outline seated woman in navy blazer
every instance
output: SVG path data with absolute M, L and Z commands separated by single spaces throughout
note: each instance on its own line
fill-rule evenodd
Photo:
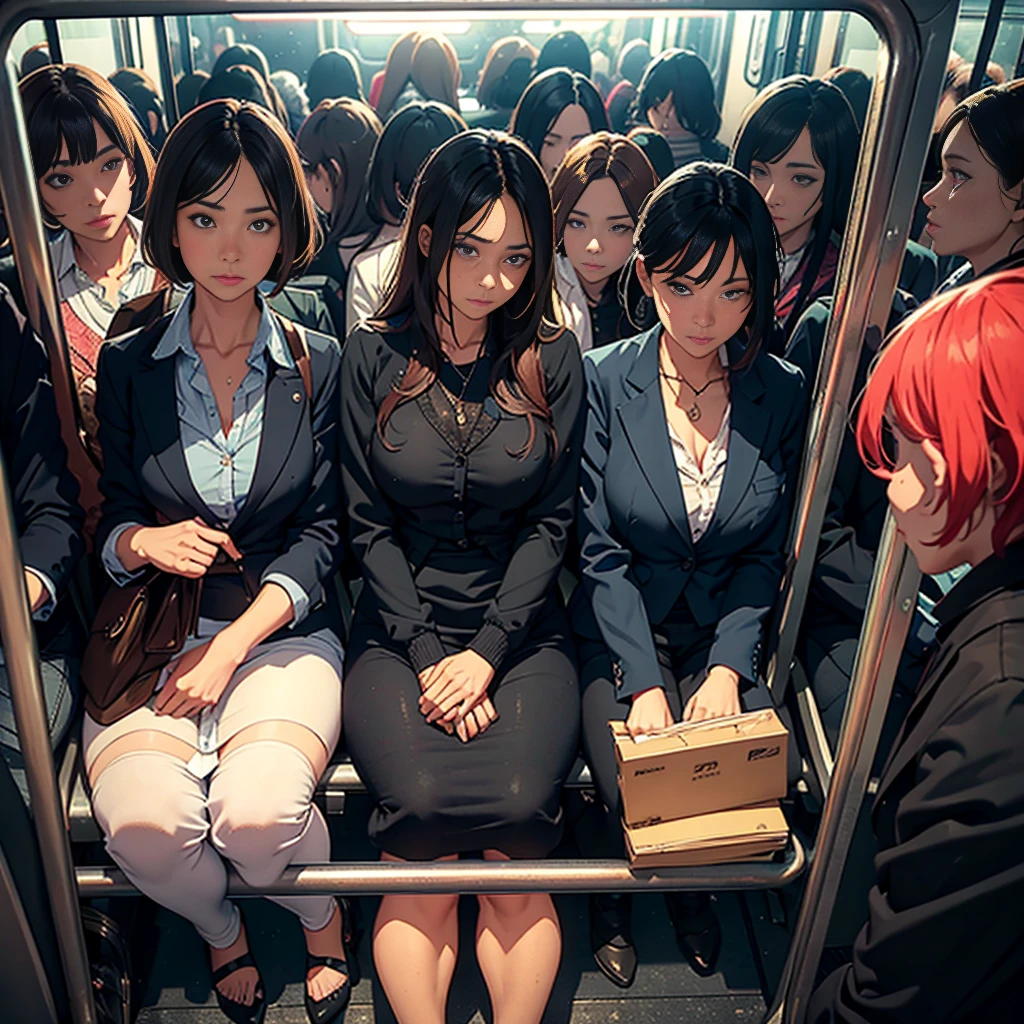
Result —
M 95 810 L 111 855 L 141 892 L 189 920 L 209 946 L 218 1002 L 231 1021 L 260 1024 L 268 1002 L 237 907 L 226 899 L 226 859 L 251 886 L 274 883 L 288 865 L 324 862 L 330 858 L 330 833 L 311 797 L 340 734 L 342 660 L 340 618 L 331 578 L 340 559 L 338 444 L 340 350 L 335 338 L 309 331 L 302 342 L 259 294 L 261 280 L 274 279 L 278 291 L 311 261 L 318 240 L 315 213 L 294 146 L 272 114 L 234 100 L 219 100 L 193 110 L 174 128 L 161 154 L 141 238 L 146 256 L 176 284 L 192 288 L 176 311 L 100 350 L 97 402 L 104 502 L 96 543 L 108 573 L 120 586 L 148 567 L 202 580 L 198 626 L 148 702 L 107 725 L 85 717 L 82 746 Z M 307 1011 L 314 1024 L 339 1019 L 350 991 L 341 909 L 330 896 L 273 897 L 304 925 L 307 950 Z M 239 563 L 239 572 L 219 573 L 226 556 Z
M 634 737 L 684 719 L 697 721 L 740 712 L 742 694 L 759 680 L 763 625 L 781 583 L 791 493 L 796 485 L 805 420 L 804 381 L 800 371 L 760 348 L 772 327 L 778 276 L 779 239 L 764 201 L 746 178 L 721 164 L 695 163 L 676 172 L 654 191 L 641 214 L 625 287 L 652 302 L 660 320 L 650 331 L 585 355 L 588 402 L 579 511 L 582 592 L 574 615 L 581 642 L 584 748 L 606 810 L 602 854 L 622 856 L 620 809 L 609 719 L 624 719 Z M 592 944 L 600 966 L 618 985 L 630 985 L 635 968 L 626 897 L 599 897 L 592 902 Z M 707 895 L 679 894 L 668 899 L 681 950 L 700 974 L 713 970 L 721 934 Z

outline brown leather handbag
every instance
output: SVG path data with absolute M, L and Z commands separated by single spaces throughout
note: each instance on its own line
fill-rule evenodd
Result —
M 103 725 L 111 724 L 145 704 L 154 692 L 162 669 L 181 651 L 187 638 L 194 633 L 197 625 L 202 581 L 151 569 L 140 580 L 121 587 L 116 585 L 109 588 L 98 610 L 83 657 L 80 674 L 84 690 L 84 706 L 93 719 Z

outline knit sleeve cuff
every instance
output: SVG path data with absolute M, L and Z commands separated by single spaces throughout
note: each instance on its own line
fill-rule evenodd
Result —
M 468 645 L 468 649 L 473 650 L 487 661 L 495 670 L 499 668 L 508 651 L 509 641 L 506 631 L 500 626 L 492 622 L 486 622 Z
M 413 638 L 407 645 L 408 655 L 414 671 L 418 674 L 443 659 L 447 655 L 437 634 L 433 632 L 424 632 Z

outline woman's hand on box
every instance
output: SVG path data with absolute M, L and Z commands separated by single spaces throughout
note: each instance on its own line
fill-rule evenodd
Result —
M 683 715 L 683 722 L 695 722 L 741 714 L 742 708 L 739 697 L 740 675 L 733 670 L 724 666 L 716 665 L 711 668 L 704 682 L 687 703 Z
M 651 733 L 675 724 L 663 687 L 656 686 L 634 695 L 632 699 L 632 706 L 626 721 L 626 728 L 632 738 Z

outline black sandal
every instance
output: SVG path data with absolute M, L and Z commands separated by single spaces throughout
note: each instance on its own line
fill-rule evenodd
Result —
M 212 972 L 212 981 L 220 1010 L 234 1024 L 263 1024 L 267 1008 L 265 989 L 262 977 L 250 950 Z M 247 967 L 255 968 L 258 976 L 252 1004 L 247 1006 L 225 997 L 216 986 L 222 981 L 237 971 Z
M 310 1024 L 333 1024 L 341 1019 L 350 1001 L 352 989 L 360 980 L 358 962 L 355 950 L 357 937 L 352 929 L 352 910 L 347 900 L 337 899 L 338 913 L 342 915 L 341 928 L 341 938 L 345 959 L 332 956 L 315 956 L 307 951 L 306 962 L 306 977 L 304 981 L 305 1007 Z M 321 1000 L 314 1000 L 308 991 L 308 972 L 317 967 L 327 967 L 346 977 L 344 983 Z

